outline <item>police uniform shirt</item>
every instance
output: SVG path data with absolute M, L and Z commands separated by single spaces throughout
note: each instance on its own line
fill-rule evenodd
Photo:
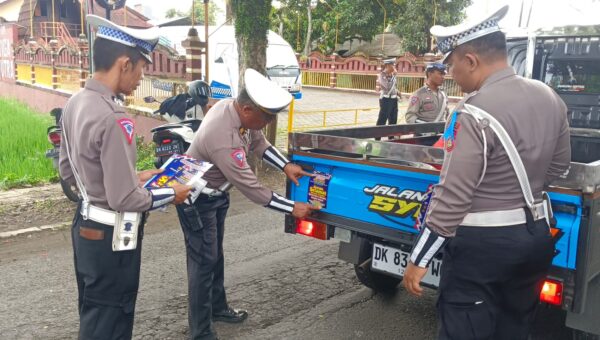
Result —
M 235 100 L 229 99 L 220 101 L 210 109 L 202 123 L 187 153 L 194 158 L 210 162 L 214 166 L 202 177 L 207 180 L 209 188 L 216 188 L 228 181 L 255 203 L 286 212 L 291 212 L 293 208 L 293 202 L 278 195 L 271 190 L 261 185 L 247 162 L 247 156 L 249 152 L 264 158 L 265 154 L 275 150 L 265 138 L 261 130 L 247 130 L 242 128 L 240 118 L 234 106 Z M 282 170 L 287 162 L 283 160 L 278 167 Z M 286 207 L 278 209 L 279 204 Z
M 380 97 L 384 97 L 388 98 L 397 96 L 398 92 L 396 86 L 395 77 L 395 72 L 388 74 L 384 71 L 379 74 L 377 81 L 378 85 L 379 83 L 380 89 Z
M 445 94 L 439 87 L 437 92 L 433 92 L 427 84 L 419 89 L 410 97 L 409 106 L 406 112 L 406 117 L 405 119 L 407 123 L 414 123 L 418 120 L 429 122 L 434 122 L 439 115 L 441 107 L 444 103 Z M 448 108 L 446 107 L 442 115 L 441 120 L 444 121 L 448 114 Z
M 136 145 L 134 133 L 134 123 L 127 115 L 124 108 L 115 102 L 116 97 L 108 87 L 93 79 L 89 79 L 86 83 L 85 88 L 74 95 L 68 102 L 62 117 L 64 129 L 63 133 L 67 136 L 72 159 L 92 205 L 116 211 L 125 211 L 140 212 L 150 210 L 152 203 L 152 196 L 149 191 L 141 187 L 135 169 L 136 157 Z M 59 165 L 60 177 L 70 183 L 75 183 L 71 165 L 67 156 L 64 136 L 60 151 Z
M 458 114 L 456 123 L 454 140 L 446 143 L 446 152 L 439 183 L 434 189 L 428 213 L 425 220 L 428 227 L 443 236 L 454 236 L 456 230 L 468 212 L 494 211 L 521 208 L 526 206 L 518 179 L 505 150 L 495 134 L 468 114 Z M 551 88 L 538 81 L 527 79 L 517 76 L 512 68 L 508 67 L 492 75 L 485 81 L 480 90 L 468 97 L 466 102 L 485 110 L 496 118 L 508 133 L 518 151 L 526 170 L 534 199 L 540 202 L 541 193 L 545 186 L 567 170 L 570 164 L 570 144 L 566 105 Z M 482 128 L 486 135 L 487 155 L 484 155 Z M 484 159 L 487 159 L 487 165 L 482 178 Z

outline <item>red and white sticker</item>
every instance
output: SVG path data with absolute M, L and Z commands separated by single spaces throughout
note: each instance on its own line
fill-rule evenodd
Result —
M 131 144 L 133 140 L 134 132 L 134 124 L 132 120 L 127 118 L 122 118 L 124 119 L 120 119 L 117 121 L 123 132 L 129 144 Z
M 239 149 L 235 149 L 231 154 L 231 157 L 238 166 L 239 167 L 241 168 L 245 166 L 246 162 L 246 157 L 244 149 L 240 148 Z

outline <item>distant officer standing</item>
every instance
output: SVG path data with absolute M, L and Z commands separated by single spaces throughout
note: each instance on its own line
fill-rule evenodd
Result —
M 539 81 L 521 78 L 508 64 L 505 35 L 499 30 L 498 23 L 509 9 L 505 6 L 482 21 L 450 27 L 435 26 L 431 30 L 454 79 L 467 95 L 449 119 L 444 137 L 446 153 L 438 185 L 434 187 L 433 194 L 403 280 L 406 289 L 417 296 L 421 294 L 420 282 L 427 271 L 427 266 L 438 251 L 444 249 L 438 302 L 439 324 L 439 339 L 527 339 L 543 280 L 551 264 L 555 247 L 548 227 L 551 220 L 550 202 L 543 193 L 545 186 L 568 169 L 570 162 L 570 138 L 565 104 L 553 90 Z
M 384 60 L 384 68 L 377 78 L 377 84 L 379 88 L 379 98 L 380 109 L 378 118 L 376 125 L 397 124 L 398 104 L 398 100 L 397 79 L 395 67 L 394 68 L 395 59 Z
M 80 339 L 131 339 L 134 319 L 134 313 L 139 281 L 142 238 L 146 211 L 171 203 L 179 204 L 187 198 L 191 187 L 180 185 L 173 188 L 145 189 L 140 185 L 160 170 L 148 171 L 136 174 L 135 170 L 136 154 L 134 123 L 127 115 L 124 108 L 116 103 L 117 96 L 121 94 L 130 95 L 138 85 L 143 75 L 143 68 L 151 61 L 150 54 L 159 40 L 156 30 L 139 30 L 122 27 L 96 16 L 88 15 L 87 22 L 98 30 L 93 48 L 95 73 L 82 90 L 74 95 L 67 103 L 62 118 L 63 136 L 60 151 L 60 176 L 69 183 L 77 184 L 82 197 L 74 217 L 72 235 L 75 263 L 75 271 L 79 293 Z
M 447 99 L 447 95 L 441 88 L 443 84 L 446 71 L 445 65 L 438 63 L 433 63 L 426 66 L 425 72 L 426 76 L 425 85 L 412 94 L 409 100 L 409 106 L 407 110 L 405 119 L 407 123 L 412 123 L 435 122 L 444 121 L 448 115 Z
M 214 165 L 203 177 L 208 183 L 208 187 L 216 189 L 227 182 L 232 184 L 253 202 L 280 212 L 289 213 L 298 218 L 306 217 L 314 208 L 305 203 L 291 201 L 261 185 L 247 162 L 247 156 L 250 151 L 284 172 L 291 181 L 298 184 L 298 179 L 309 174 L 303 171 L 300 166 L 293 164 L 265 139 L 261 129 L 274 119 L 276 114 L 290 104 L 292 98 L 290 94 L 254 70 L 249 68 L 245 72 L 245 87 L 236 99 L 221 100 L 210 109 L 198 131 L 187 153 L 194 158 L 210 162 Z M 177 207 L 186 243 L 189 299 L 188 314 L 191 338 L 195 340 L 217 338 L 211 321 L 221 321 L 235 323 L 244 321 L 249 314 L 245 311 L 233 309 L 228 305 L 224 285 L 224 261 L 223 248 L 224 224 L 229 204 L 229 195 L 211 197 L 201 194 L 192 207 L 183 204 Z

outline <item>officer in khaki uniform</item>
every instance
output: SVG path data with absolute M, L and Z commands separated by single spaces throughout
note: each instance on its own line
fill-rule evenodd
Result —
M 207 187 L 215 189 L 220 187 L 226 182 L 230 182 L 248 198 L 252 201 L 263 206 L 301 218 L 305 217 L 315 208 L 305 203 L 291 201 L 261 185 L 247 162 L 247 156 L 250 151 L 284 172 L 291 181 L 298 184 L 298 178 L 308 175 L 300 166 L 293 164 L 265 139 L 261 129 L 274 119 L 276 114 L 289 105 L 292 99 L 291 95 L 253 69 L 246 69 L 245 74 L 245 87 L 236 99 L 221 100 L 210 109 L 202 123 L 187 153 L 194 158 L 211 162 L 213 166 L 203 177 L 208 183 Z M 211 320 L 235 323 L 247 319 L 248 312 L 231 308 L 227 302 L 224 285 L 224 266 L 223 243 L 225 217 L 229 206 L 229 196 L 225 195 L 216 197 L 201 195 L 194 203 L 194 210 L 184 204 L 177 207 L 186 242 L 189 300 L 188 316 L 191 338 L 195 340 L 202 339 L 214 339 L 216 335 Z
M 446 66 L 440 63 L 432 63 L 427 65 L 425 70 L 426 76 L 425 85 L 413 93 L 409 100 L 409 106 L 406 113 L 405 119 L 407 123 L 416 123 L 444 121 L 448 115 L 447 100 L 447 96 L 441 87 L 444 81 L 444 77 L 446 73 Z
M 554 179 L 567 171 L 570 163 L 570 138 L 565 104 L 553 90 L 541 82 L 517 76 L 507 61 L 505 34 L 499 30 L 498 22 L 508 11 L 507 5 L 483 20 L 451 27 L 434 26 L 431 30 L 454 79 L 467 95 L 449 119 L 444 137 L 446 152 L 439 183 L 435 186 L 402 283 L 411 294 L 419 295 L 423 292 L 419 283 L 427 271 L 427 266 L 438 251 L 444 250 L 438 301 L 439 339 L 527 339 L 542 284 L 553 258 L 554 244 L 549 229 L 552 218 L 550 202 L 542 190 Z
M 157 208 L 169 203 L 179 204 L 188 197 L 190 187 L 179 185 L 173 188 L 144 189 L 141 184 L 160 170 L 148 171 L 136 174 L 135 167 L 136 157 L 135 126 L 122 107 L 116 103 L 118 94 L 131 94 L 137 86 L 142 76 L 145 65 L 151 62 L 150 54 L 159 39 L 156 30 L 136 30 L 118 26 L 97 16 L 88 15 L 87 22 L 98 30 L 93 48 L 96 71 L 91 79 L 86 82 L 85 88 L 71 97 L 67 103 L 62 118 L 63 135 L 60 151 L 60 176 L 71 184 L 77 184 L 82 197 L 74 217 L 72 233 L 76 276 L 79 295 L 80 339 L 131 339 L 139 280 L 143 229 L 146 211 Z
M 376 123 L 377 126 L 389 124 L 392 125 L 397 123 L 398 107 L 398 101 L 397 78 L 395 66 L 395 59 L 391 59 L 383 60 L 384 68 L 377 78 L 377 85 L 379 88 L 379 98 L 380 109 L 377 122 Z

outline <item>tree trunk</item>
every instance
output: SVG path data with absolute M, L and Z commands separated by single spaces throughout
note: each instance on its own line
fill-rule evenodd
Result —
M 235 23 L 235 31 L 238 48 L 239 66 L 239 79 L 238 90 L 241 91 L 244 86 L 244 73 L 247 68 L 252 68 L 266 76 L 266 50 L 268 43 L 268 32 L 270 21 L 271 0 L 257 0 L 253 1 L 237 0 L 231 0 Z M 276 130 L 276 120 L 268 126 L 266 136 L 272 136 L 272 138 L 268 139 L 271 144 L 275 144 L 275 133 L 270 132 L 270 129 Z
M 307 33 L 304 51 L 304 55 L 308 56 L 310 52 L 311 39 L 312 29 L 312 20 L 310 2 L 307 7 L 307 20 L 308 24 L 307 25 Z
M 278 34 L 283 37 L 283 33 L 284 25 L 282 18 L 280 16 L 280 21 L 278 30 Z
M 235 24 L 235 32 L 238 49 L 239 65 L 239 91 L 243 88 L 244 81 L 243 75 L 246 68 L 252 68 L 264 75 L 266 74 L 266 50 L 268 43 L 269 15 L 271 8 L 271 0 L 265 0 L 245 1 L 243 0 L 231 0 Z

